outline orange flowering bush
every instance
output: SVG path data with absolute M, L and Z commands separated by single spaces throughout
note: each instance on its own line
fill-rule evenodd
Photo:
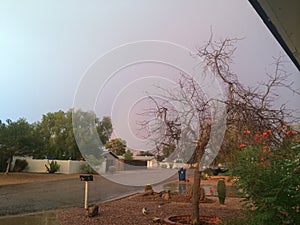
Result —
M 237 154 L 232 171 L 233 175 L 238 177 L 235 184 L 238 188 L 243 190 L 243 193 L 246 198 L 246 204 L 249 208 L 250 215 L 248 219 L 248 224 L 266 225 L 271 224 L 300 224 L 300 145 L 299 138 L 295 132 L 286 129 L 281 129 L 282 139 L 281 143 L 278 147 L 271 146 L 270 137 L 272 131 L 268 130 L 260 134 L 254 134 L 252 143 L 248 143 L 241 146 L 243 148 Z M 245 135 L 249 135 L 251 132 L 244 132 Z

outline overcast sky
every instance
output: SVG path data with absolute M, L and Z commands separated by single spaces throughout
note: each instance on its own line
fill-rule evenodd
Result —
M 1 90 L 0 101 L 1 105 L 0 119 L 5 120 L 9 118 L 13 120 L 23 117 L 32 122 L 40 120 L 43 114 L 60 110 L 67 110 L 72 107 L 75 94 L 82 78 L 95 60 L 112 49 L 130 42 L 145 40 L 159 40 L 174 43 L 185 47 L 193 51 L 209 39 L 211 27 L 216 39 L 231 37 L 244 38 L 238 43 L 232 70 L 237 74 L 242 82 L 251 85 L 265 78 L 265 73 L 272 70 L 273 58 L 285 53 L 263 23 L 247 0 L 212 0 L 178 1 L 174 0 L 164 1 L 159 0 L 145 1 L 81 1 L 77 0 L 63 1 L 59 0 L 31 1 L 2 0 L 0 4 L 0 78 Z M 106 93 L 110 102 L 117 102 L 118 91 L 138 79 L 143 72 L 150 76 L 157 76 L 166 72 L 158 66 L 150 71 L 130 70 L 124 75 L 115 77 L 106 87 Z M 286 55 L 286 70 L 292 74 L 291 79 L 295 84 L 300 89 L 300 74 Z M 290 101 L 289 106 L 299 110 L 300 104 L 299 98 L 285 91 L 280 93 L 281 97 L 278 101 Z M 111 106 L 108 102 L 99 98 L 97 103 L 107 115 L 112 113 Z M 126 74 L 132 74 L 131 78 L 125 78 Z M 107 76 L 105 73 L 98 76 Z

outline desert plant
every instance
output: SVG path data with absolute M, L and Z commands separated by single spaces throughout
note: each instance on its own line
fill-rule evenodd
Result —
M 60 165 L 56 162 L 58 161 L 51 161 L 51 163 L 48 159 L 48 166 L 46 163 L 45 166 L 46 168 L 48 173 L 54 173 L 58 171 L 59 171 L 60 167 Z
M 284 131 L 284 133 L 290 137 L 284 137 L 283 145 L 271 147 L 265 144 L 269 143 L 268 137 L 273 132 L 258 134 L 255 135 L 255 144 L 246 147 L 237 153 L 237 157 L 233 169 L 233 175 L 238 176 L 236 183 L 237 187 L 243 190 L 243 193 L 246 197 L 246 204 L 249 208 L 248 224 L 254 225 L 281 224 L 300 224 L 299 208 L 300 196 L 300 150 L 299 137 L 292 135 L 292 131 Z
M 94 174 L 98 173 L 89 165 L 90 164 L 84 163 L 80 165 L 80 171 L 87 174 Z
M 225 180 L 223 179 L 219 179 L 217 184 L 217 188 L 218 196 L 220 204 L 225 204 L 226 192 L 226 187 Z
M 16 159 L 13 170 L 15 172 L 21 172 L 28 166 L 28 162 L 24 159 L 25 160 L 17 159 Z

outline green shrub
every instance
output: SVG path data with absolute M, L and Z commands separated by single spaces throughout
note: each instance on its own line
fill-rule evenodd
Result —
M 124 154 L 124 159 L 127 160 L 132 160 L 133 158 L 133 153 L 131 151 L 127 150 Z
M 95 174 L 97 173 L 88 163 L 84 163 L 80 165 L 80 169 L 82 173 L 91 174 Z
M 244 225 L 248 224 L 248 219 L 243 217 L 242 218 L 238 217 L 234 217 L 236 218 L 231 218 L 224 221 L 222 220 L 220 223 L 220 225 L 237 225 L 246 224 Z
M 16 159 L 13 170 L 13 172 L 21 172 L 28 166 L 28 162 L 24 159 L 25 160 L 17 159 Z
M 48 166 L 46 163 L 45 166 L 46 168 L 48 173 L 54 173 L 58 171 L 59 171 L 60 167 L 60 165 L 55 161 L 51 161 L 50 163 L 48 159 Z
M 201 172 L 201 180 L 207 180 L 208 174 L 204 172 Z
M 241 150 L 237 155 L 233 170 L 233 175 L 238 177 L 236 182 L 237 188 L 242 189 L 244 194 L 246 197 L 246 206 L 248 206 L 249 212 L 248 224 L 267 225 L 271 224 L 275 225 L 284 224 L 300 224 L 300 158 L 300 144 L 295 142 L 291 142 L 287 145 L 284 145 L 276 149 L 270 149 L 265 147 L 251 147 Z

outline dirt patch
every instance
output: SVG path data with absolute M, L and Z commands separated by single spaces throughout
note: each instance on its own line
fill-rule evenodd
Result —
M 177 193 L 171 195 L 174 195 L 170 201 L 164 201 L 156 195 L 154 196 L 143 196 L 142 194 L 138 194 L 114 201 L 103 203 L 99 203 L 99 216 L 91 218 L 86 217 L 85 210 L 82 208 L 73 208 L 56 212 L 61 225 L 75 224 L 80 225 L 88 224 L 92 225 L 96 224 L 125 225 L 129 224 L 133 225 L 148 224 L 154 224 L 153 220 L 155 217 L 163 219 L 171 215 L 186 215 L 191 213 L 191 204 L 184 195 L 181 196 Z M 225 204 L 226 205 L 219 205 L 217 197 L 209 197 L 209 202 L 200 204 L 201 215 L 210 216 L 219 216 L 223 221 L 235 217 L 242 216 L 242 204 L 240 198 L 227 198 Z M 142 214 L 142 209 L 146 207 L 150 212 L 146 215 Z
M 7 175 L 3 173 L 0 174 L 0 186 L 3 185 L 18 184 L 25 183 L 40 182 L 56 180 L 70 179 L 75 178 L 79 178 L 79 174 L 61 174 L 57 173 L 53 174 L 43 173 L 25 173 L 23 172 L 21 173 L 12 172 L 8 174 Z
M 96 204 L 99 206 L 99 215 L 92 218 L 86 217 L 86 211 L 82 208 L 71 208 L 66 210 L 58 211 L 57 216 L 61 224 L 62 225 L 70 225 L 74 224 L 81 225 L 88 224 L 92 225 L 96 224 L 125 225 L 129 224 L 134 225 L 140 225 L 155 224 L 152 219 L 157 218 L 162 220 L 167 217 L 173 215 L 187 215 L 191 214 L 192 206 L 189 194 L 181 194 L 177 192 L 171 192 L 171 198 L 165 200 L 160 193 L 155 193 L 152 195 L 146 195 L 142 193 L 137 194 L 118 200 Z M 213 196 L 207 196 L 205 201 L 200 203 L 200 214 L 204 216 L 217 216 L 223 221 L 238 217 L 243 217 L 243 214 L 241 198 L 229 197 L 226 198 L 225 205 L 220 204 L 217 197 Z M 201 185 L 216 185 L 219 178 L 221 177 L 213 177 L 209 179 L 201 181 Z M 188 178 L 186 184 L 192 185 L 193 181 L 193 178 Z M 148 214 L 144 215 L 142 211 L 143 207 L 149 210 Z M 228 186 L 232 185 L 231 181 L 229 181 L 227 177 L 224 177 Z M 177 185 L 183 181 L 174 181 L 173 183 Z

